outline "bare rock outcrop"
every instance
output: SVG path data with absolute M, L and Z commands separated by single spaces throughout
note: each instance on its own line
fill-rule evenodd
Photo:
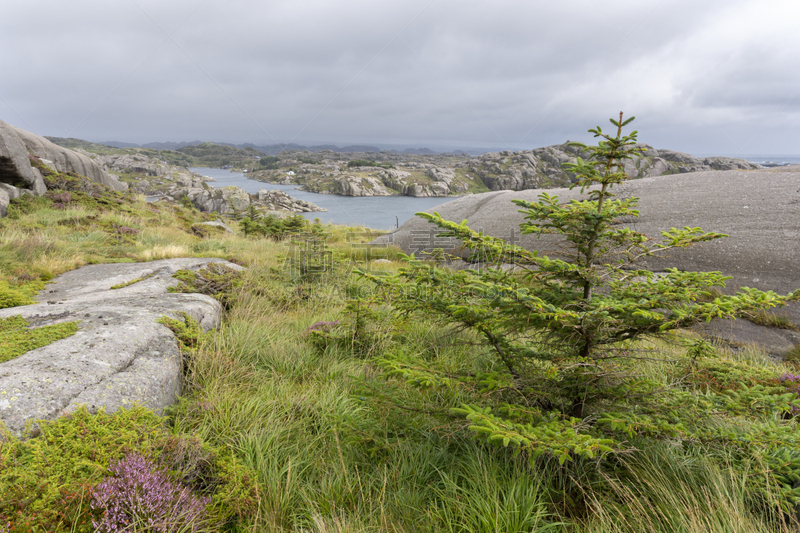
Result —
M 253 195 L 255 204 L 270 211 L 278 211 L 298 213 L 301 212 L 312 212 L 327 211 L 320 207 L 313 203 L 298 199 L 291 196 L 280 190 L 272 190 L 260 189 L 256 195 Z
M 59 146 L 42 137 L 13 126 L 0 120 L 0 216 L 5 216 L 9 201 L 25 194 L 43 195 L 47 190 L 42 174 L 32 160 L 34 156 L 53 169 L 65 173 L 70 172 L 84 176 L 90 180 L 118 191 L 127 190 L 128 186 L 107 173 L 89 157 Z
M 324 211 L 324 209 L 310 202 L 297 199 L 281 191 L 268 191 L 262 188 L 257 194 L 250 194 L 240 187 L 234 186 L 227 186 L 222 188 L 198 187 L 177 188 L 169 194 L 175 200 L 186 198 L 199 210 L 205 212 L 216 212 L 222 215 L 231 215 L 240 214 L 247 210 L 251 205 L 271 211 L 281 211 L 294 213 Z
M 60 172 L 73 172 L 117 191 L 127 190 L 127 185 L 108 175 L 100 166 L 87 156 L 59 146 L 42 137 L 0 121 L 0 181 L 16 187 L 28 189 L 38 195 L 43 194 L 46 189 L 40 172 L 32 166 L 29 156 L 33 155 L 52 163 L 52 167 Z
M 485 154 L 468 162 L 467 167 L 469 172 L 477 176 L 492 190 L 524 190 L 545 187 L 569 186 L 575 176 L 563 169 L 562 164 L 569 162 L 575 162 L 578 157 L 587 158 L 590 154 L 566 143 L 564 144 L 514 152 L 508 151 Z M 711 170 L 761 170 L 761 166 L 742 159 L 726 157 L 709 157 L 702 159 L 684 153 L 662 149 L 656 149 L 644 143 L 636 145 L 641 150 L 624 163 L 624 170 L 632 178 L 652 177 L 664 175 L 706 171 Z
M 217 327 L 220 321 L 221 305 L 214 298 L 200 294 L 167 293 L 167 288 L 179 282 L 171 276 L 179 269 L 197 270 L 213 262 L 221 262 L 234 270 L 242 267 L 217 259 L 184 258 L 163 260 L 146 263 L 91 265 L 64 274 L 40 294 L 41 302 L 37 304 L 0 310 L 0 318 L 22 315 L 33 327 L 79 320 L 79 330 L 75 335 L 31 351 L 0 365 L 0 419 L 13 433 L 20 434 L 29 420 L 52 419 L 85 405 L 92 411 L 104 408 L 109 412 L 138 403 L 158 412 L 176 401 L 181 389 L 183 364 L 173 332 L 156 321 L 164 315 L 176 318 L 182 311 L 191 316 L 206 330 Z M 139 281 L 115 290 L 110 287 L 135 280 Z
M 362 177 L 350 175 L 343 175 L 335 178 L 334 181 L 335 193 L 346 196 L 355 196 L 359 197 L 370 196 L 390 196 L 394 194 L 392 191 L 388 190 L 380 180 L 372 177 Z

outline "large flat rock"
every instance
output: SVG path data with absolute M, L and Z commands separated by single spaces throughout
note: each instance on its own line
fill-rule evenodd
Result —
M 733 277 L 728 283 L 728 291 L 744 286 L 786 294 L 800 287 L 800 166 L 773 170 L 737 171 L 709 171 L 630 180 L 615 191 L 620 196 L 638 197 L 641 216 L 625 223 L 657 240 L 670 227 L 701 227 L 705 230 L 729 234 L 726 238 L 675 251 L 647 262 L 650 270 L 661 271 L 672 267 L 688 271 L 720 271 Z M 511 199 L 536 200 L 542 189 L 519 191 L 500 191 L 463 197 L 430 209 L 447 219 L 459 222 L 466 219 L 470 227 L 490 235 L 507 239 L 531 250 L 537 249 L 548 254 L 556 254 L 560 243 L 555 240 L 520 234 L 519 225 L 525 219 Z M 405 251 L 418 254 L 438 247 L 460 254 L 459 241 L 435 237 L 442 230 L 416 216 L 390 234 L 379 238 L 375 243 L 392 243 Z M 580 198 L 579 189 L 551 189 L 544 192 L 558 196 L 561 202 Z M 800 325 L 800 305 L 794 303 L 778 311 Z
M 179 282 L 171 276 L 179 269 L 198 270 L 212 262 L 222 262 L 233 268 L 242 268 L 218 259 L 183 258 L 140 263 L 91 265 L 67 273 L 59 277 L 40 294 L 41 303 L 0 310 L 0 318 L 22 314 L 33 327 L 79 320 L 79 330 L 75 335 L 31 351 L 0 365 L 0 419 L 14 434 L 21 434 L 27 420 L 52 419 L 86 405 L 93 411 L 104 408 L 109 412 L 138 403 L 159 412 L 176 401 L 181 390 L 182 362 L 176 339 L 170 330 L 156 321 L 163 316 L 177 317 L 179 312 L 187 312 L 207 330 L 219 326 L 221 311 L 220 303 L 209 296 L 198 294 L 168 293 L 166 288 Z M 145 277 L 150 277 L 124 288 L 112 290 L 112 286 Z

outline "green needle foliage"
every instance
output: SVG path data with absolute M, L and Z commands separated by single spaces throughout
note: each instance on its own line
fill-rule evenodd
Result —
M 617 132 L 612 136 L 597 128 L 588 130 L 601 140 L 595 147 L 573 142 L 592 155 L 564 166 L 576 176 L 583 199 L 560 203 L 558 197 L 542 193 L 537 202 L 515 200 L 527 220 L 521 226 L 522 232 L 559 239 L 564 245 L 559 257 L 549 257 L 474 231 L 462 223 L 443 220 L 439 214 L 417 214 L 444 229 L 440 236 L 456 237 L 474 254 L 472 258 L 492 264 L 488 269 L 453 271 L 410 257 L 396 276 L 384 278 L 362 273 L 387 289 L 394 307 L 403 313 L 438 317 L 447 326 L 476 334 L 496 362 L 492 367 L 458 374 L 437 366 L 435 360 L 423 365 L 410 361 L 406 354 L 386 354 L 377 361 L 386 373 L 419 387 L 462 388 L 478 394 L 486 401 L 451 410 L 471 421 L 470 429 L 494 443 L 528 451 L 533 457 L 546 452 L 563 462 L 578 456 L 590 458 L 625 447 L 624 441 L 635 436 L 707 440 L 741 439 L 743 432 L 702 429 L 702 419 L 722 406 L 736 416 L 779 417 L 790 409 L 791 399 L 779 388 L 754 388 L 746 396 L 720 395 L 681 410 L 689 395 L 679 389 L 666 389 L 637 375 L 636 361 L 647 355 L 631 348 L 633 341 L 718 318 L 737 318 L 800 299 L 800 290 L 785 296 L 748 288 L 728 296 L 710 292 L 728 279 L 719 272 L 684 272 L 673 269 L 660 275 L 641 267 L 641 259 L 726 236 L 689 227 L 665 230 L 657 241 L 620 223 L 638 216 L 637 198 L 618 198 L 612 190 L 627 179 L 622 165 L 636 149 L 637 131 L 623 136 L 623 127 L 633 121 L 610 119 Z M 777 424 L 784 438 L 795 431 Z M 757 442 L 776 442 L 760 436 Z

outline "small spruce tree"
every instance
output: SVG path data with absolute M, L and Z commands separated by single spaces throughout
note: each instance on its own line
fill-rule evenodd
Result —
M 588 130 L 601 140 L 595 147 L 577 143 L 589 157 L 564 166 L 578 178 L 572 187 L 579 187 L 584 198 L 564 203 L 543 192 L 537 202 L 515 200 L 527 220 L 521 226 L 523 233 L 560 236 L 567 248 L 559 258 L 549 257 L 472 230 L 465 224 L 444 220 L 439 214 L 416 213 L 445 230 L 439 236 L 456 237 L 481 260 L 490 259 L 493 266 L 477 271 L 444 269 L 409 256 L 407 265 L 394 277 L 382 278 L 362 273 L 391 290 L 392 304 L 402 312 L 438 317 L 444 324 L 477 333 L 498 362 L 487 371 L 457 375 L 430 364 L 426 368 L 402 353 L 388 353 L 377 361 L 388 372 L 418 386 L 463 386 L 492 398 L 490 405 L 466 405 L 454 411 L 470 419 L 471 429 L 504 446 L 512 444 L 537 455 L 548 451 L 564 461 L 575 455 L 593 456 L 618 446 L 614 431 L 674 436 L 682 430 L 674 415 L 658 418 L 656 408 L 647 416 L 618 414 L 623 406 L 651 401 L 655 388 L 632 372 L 638 354 L 630 349 L 630 341 L 687 327 L 716 318 L 734 318 L 800 299 L 800 290 L 785 296 L 742 287 L 736 295 L 714 296 L 711 288 L 724 286 L 726 278 L 721 272 L 684 272 L 674 269 L 660 275 L 640 267 L 640 259 L 726 236 L 696 228 L 668 229 L 659 242 L 618 222 L 638 215 L 636 198 L 618 198 L 612 190 L 628 178 L 622 165 L 636 151 L 637 131 L 623 136 L 622 129 L 634 119 L 620 120 L 610 119 L 617 132 L 612 136 L 597 128 Z M 674 407 L 674 397 L 666 402 Z

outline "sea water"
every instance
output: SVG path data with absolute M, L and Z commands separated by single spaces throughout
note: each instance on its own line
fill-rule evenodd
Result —
M 249 179 L 244 174 L 223 169 L 196 167 L 189 170 L 214 179 L 209 185 L 218 188 L 229 186 L 237 186 L 252 194 L 256 193 L 261 189 L 283 191 L 293 197 L 313 203 L 328 210 L 325 212 L 301 213 L 309 220 L 319 218 L 324 222 L 353 226 L 362 226 L 373 229 L 388 230 L 396 227 L 414 216 L 416 212 L 424 211 L 452 200 L 452 197 L 421 198 L 405 196 L 354 197 L 328 194 L 314 193 L 300 190 L 298 185 L 284 185 L 268 183 Z

